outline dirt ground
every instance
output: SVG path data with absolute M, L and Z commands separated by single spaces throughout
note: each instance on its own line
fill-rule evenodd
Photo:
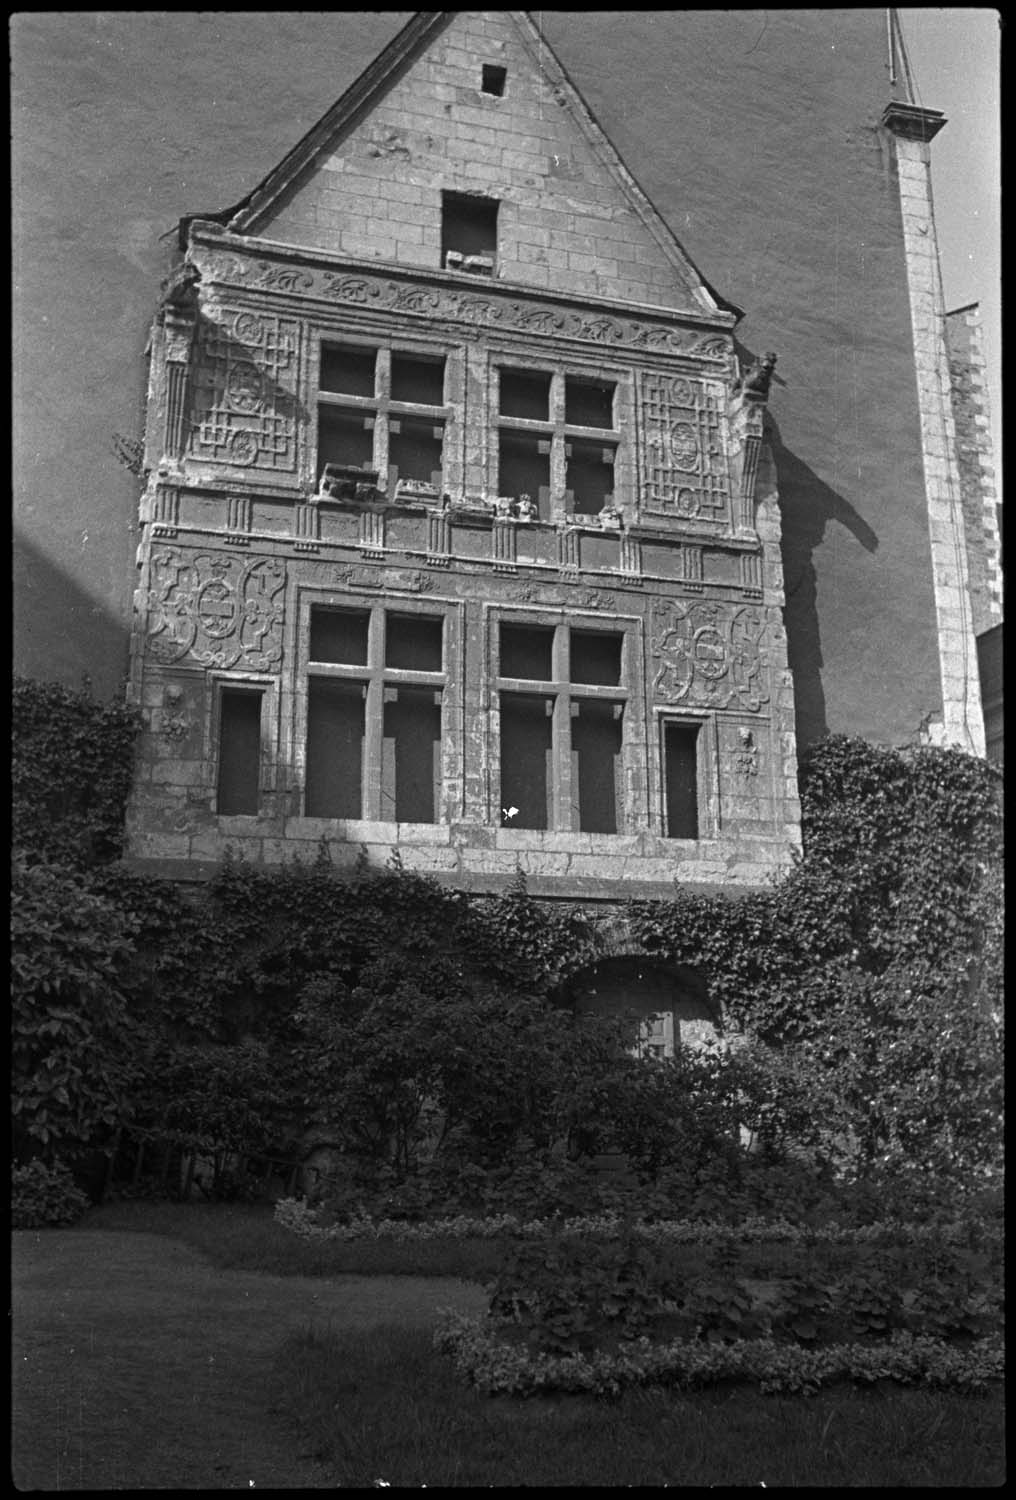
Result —
M 275 1352 L 290 1332 L 310 1327 L 432 1326 L 441 1306 L 479 1312 L 485 1302 L 480 1289 L 457 1280 L 409 1277 L 298 1278 L 216 1270 L 190 1248 L 160 1236 L 123 1232 L 22 1231 L 12 1235 L 13 1473 L 18 1490 L 144 1489 L 333 1488 L 327 1470 L 271 1409 L 270 1372 Z

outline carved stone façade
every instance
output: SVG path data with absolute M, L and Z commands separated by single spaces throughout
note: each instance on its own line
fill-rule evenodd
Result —
M 669 893 L 674 882 L 752 887 L 788 866 L 799 841 L 792 687 L 786 658 L 778 507 L 759 379 L 739 379 L 731 311 L 706 294 L 682 252 L 668 247 L 680 282 L 673 306 L 640 306 L 587 291 L 581 276 L 568 294 L 419 263 L 371 266 L 321 247 L 279 243 L 238 216 L 242 231 L 205 220 L 184 221 L 184 261 L 153 328 L 146 469 L 132 655 L 132 689 L 147 721 L 130 821 L 130 850 L 135 861 L 170 872 L 198 874 L 227 849 L 270 863 L 327 845 L 337 864 L 352 864 L 362 846 L 380 864 L 397 848 L 404 864 L 467 889 L 498 889 L 522 867 L 534 893 L 600 900 Z M 316 814 L 309 786 L 311 696 L 323 670 L 365 701 L 362 817 Z M 390 363 L 403 355 L 444 368 L 444 402 L 425 407 L 441 436 L 440 478 L 390 479 L 377 426 L 389 422 Z M 553 718 L 546 826 L 513 828 L 505 812 L 502 701 L 507 692 L 545 701 Z M 441 706 L 432 822 L 393 817 L 387 717 L 407 681 Z M 377 396 L 348 407 L 374 444 L 375 465 L 320 474 L 323 350 L 341 346 L 377 353 Z M 506 371 L 545 371 L 551 405 L 537 435 L 550 453 L 547 499 L 504 492 L 499 466 L 500 383 Z M 224 695 L 243 690 L 260 703 L 257 810 L 224 812 L 220 771 Z M 613 712 L 618 732 L 611 832 L 585 827 L 573 742 L 586 711 Z M 353 612 L 367 634 L 359 665 L 310 668 L 314 611 Z M 565 483 L 570 443 L 609 447 L 614 489 L 599 511 L 579 512 Z M 440 668 L 402 677 L 375 645 L 390 616 L 412 633 L 442 621 Z M 668 734 L 692 734 L 698 819 L 693 834 L 669 829 Z M 498 643 L 510 627 L 554 642 L 539 688 L 502 677 Z M 574 634 L 616 643 L 621 668 L 612 688 L 569 680 Z M 612 423 L 600 433 L 567 422 L 570 381 L 613 391 Z M 401 155 L 388 153 L 386 171 L 400 171 Z

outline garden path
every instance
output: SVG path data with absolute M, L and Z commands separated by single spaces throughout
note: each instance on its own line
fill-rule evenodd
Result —
M 126 1489 L 333 1488 L 327 1469 L 271 1410 L 270 1373 L 274 1354 L 287 1335 L 309 1327 L 363 1329 L 383 1325 L 432 1326 L 442 1305 L 477 1312 L 485 1305 L 481 1288 L 454 1279 L 401 1276 L 286 1277 L 216 1269 L 191 1248 L 158 1235 L 115 1231 L 90 1233 L 20 1231 L 13 1234 L 13 1473 L 17 1489 Z

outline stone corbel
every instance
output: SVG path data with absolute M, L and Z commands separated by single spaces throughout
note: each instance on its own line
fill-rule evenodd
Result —
M 764 418 L 776 356 L 770 352 L 742 372 L 734 383 L 729 402 L 730 429 L 736 449 L 740 449 L 740 480 L 737 502 L 736 526 L 740 531 L 754 531 L 756 486 L 764 432 Z

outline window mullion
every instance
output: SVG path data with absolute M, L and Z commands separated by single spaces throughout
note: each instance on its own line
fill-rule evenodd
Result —
M 382 609 L 376 608 L 371 612 L 368 636 L 369 681 L 367 686 L 364 740 L 363 791 L 363 816 L 370 821 L 381 821 L 382 755 L 383 751 L 384 687 L 385 615 Z
M 565 416 L 565 376 L 563 371 L 557 371 L 552 375 L 549 396 L 549 416 L 554 429 L 551 441 L 550 470 L 551 520 L 559 523 L 567 517 L 566 486 L 566 462 L 564 432 Z
M 378 473 L 380 487 L 385 490 L 388 484 L 389 462 L 389 435 L 388 418 L 391 383 L 391 350 L 385 347 L 378 349 L 375 372 L 376 417 L 374 431 L 373 464 Z

